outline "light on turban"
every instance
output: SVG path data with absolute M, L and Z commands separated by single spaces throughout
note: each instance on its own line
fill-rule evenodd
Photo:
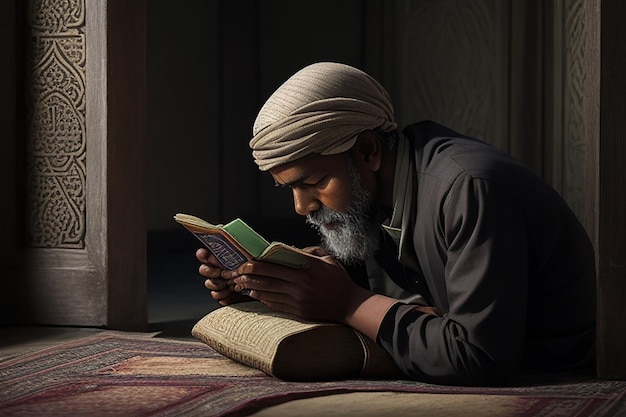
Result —
M 265 103 L 258 114 L 253 127 L 253 137 L 250 144 L 255 161 L 261 170 L 265 171 L 282 164 L 293 161 L 313 153 L 328 155 L 344 152 L 353 146 L 359 133 L 377 128 L 384 132 L 396 129 L 397 125 L 394 118 L 394 111 L 389 94 L 375 79 L 362 71 L 350 66 L 338 63 L 323 62 L 307 66 L 293 75 L 276 90 Z

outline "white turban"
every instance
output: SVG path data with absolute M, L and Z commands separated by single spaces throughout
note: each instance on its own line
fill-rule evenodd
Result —
M 362 71 L 347 65 L 328 62 L 323 62 L 310 65 L 297 72 L 278 88 L 265 103 L 258 114 L 253 127 L 253 137 L 250 142 L 255 161 L 261 170 L 265 171 L 282 164 L 293 161 L 313 153 L 328 155 L 344 152 L 353 146 L 359 133 L 377 128 L 384 132 L 396 129 L 397 125 L 394 119 L 394 111 L 389 94 L 375 79 Z

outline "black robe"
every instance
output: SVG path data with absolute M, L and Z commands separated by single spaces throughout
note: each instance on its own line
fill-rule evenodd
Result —
M 523 369 L 546 371 L 570 370 L 592 365 L 595 358 L 595 273 L 593 249 L 584 228 L 559 194 L 536 174 L 512 157 L 483 142 L 461 135 L 435 123 L 427 121 L 408 126 L 400 140 L 394 182 L 394 212 L 383 227 L 389 235 L 376 258 L 397 285 L 410 292 L 422 294 L 440 313 L 441 317 L 420 313 L 411 304 L 397 303 L 387 313 L 378 332 L 377 342 L 389 352 L 405 375 L 417 380 L 452 385 L 500 385 Z

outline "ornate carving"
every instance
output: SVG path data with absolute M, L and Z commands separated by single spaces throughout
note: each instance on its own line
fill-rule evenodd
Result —
M 413 1 L 406 0 L 404 4 L 402 21 L 404 34 L 401 49 L 402 60 L 400 70 L 405 72 L 401 89 L 401 108 L 407 123 L 420 119 L 431 119 L 472 135 L 491 141 L 505 139 L 504 125 L 497 120 L 506 120 L 506 113 L 500 113 L 507 107 L 500 103 L 497 91 L 506 91 L 505 87 L 497 84 L 502 74 L 506 74 L 506 60 L 500 50 L 498 21 L 502 18 L 496 2 L 487 1 L 428 0 Z
M 28 19 L 30 28 L 40 34 L 62 34 L 67 33 L 72 29 L 84 27 L 84 0 L 30 0 L 28 11 Z
M 85 226 L 85 172 L 85 67 L 84 0 L 63 1 L 41 0 L 32 0 L 29 4 L 30 41 L 28 57 L 29 66 L 27 136 L 27 241 L 31 247 L 84 248 Z
M 584 100 L 585 94 L 585 49 L 584 45 L 586 33 L 584 14 L 583 0 L 565 0 L 564 5 L 565 21 L 563 37 L 565 50 L 563 112 L 564 116 L 563 137 L 563 195 L 579 218 L 584 218 L 585 212 L 585 169 L 585 153 L 586 149 Z

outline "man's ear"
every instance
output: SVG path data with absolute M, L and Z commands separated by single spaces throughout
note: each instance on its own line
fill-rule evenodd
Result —
M 368 130 L 359 134 L 355 143 L 351 149 L 351 155 L 356 164 L 362 164 L 372 171 L 377 172 L 380 168 L 382 161 L 383 151 L 381 142 L 377 135 Z

